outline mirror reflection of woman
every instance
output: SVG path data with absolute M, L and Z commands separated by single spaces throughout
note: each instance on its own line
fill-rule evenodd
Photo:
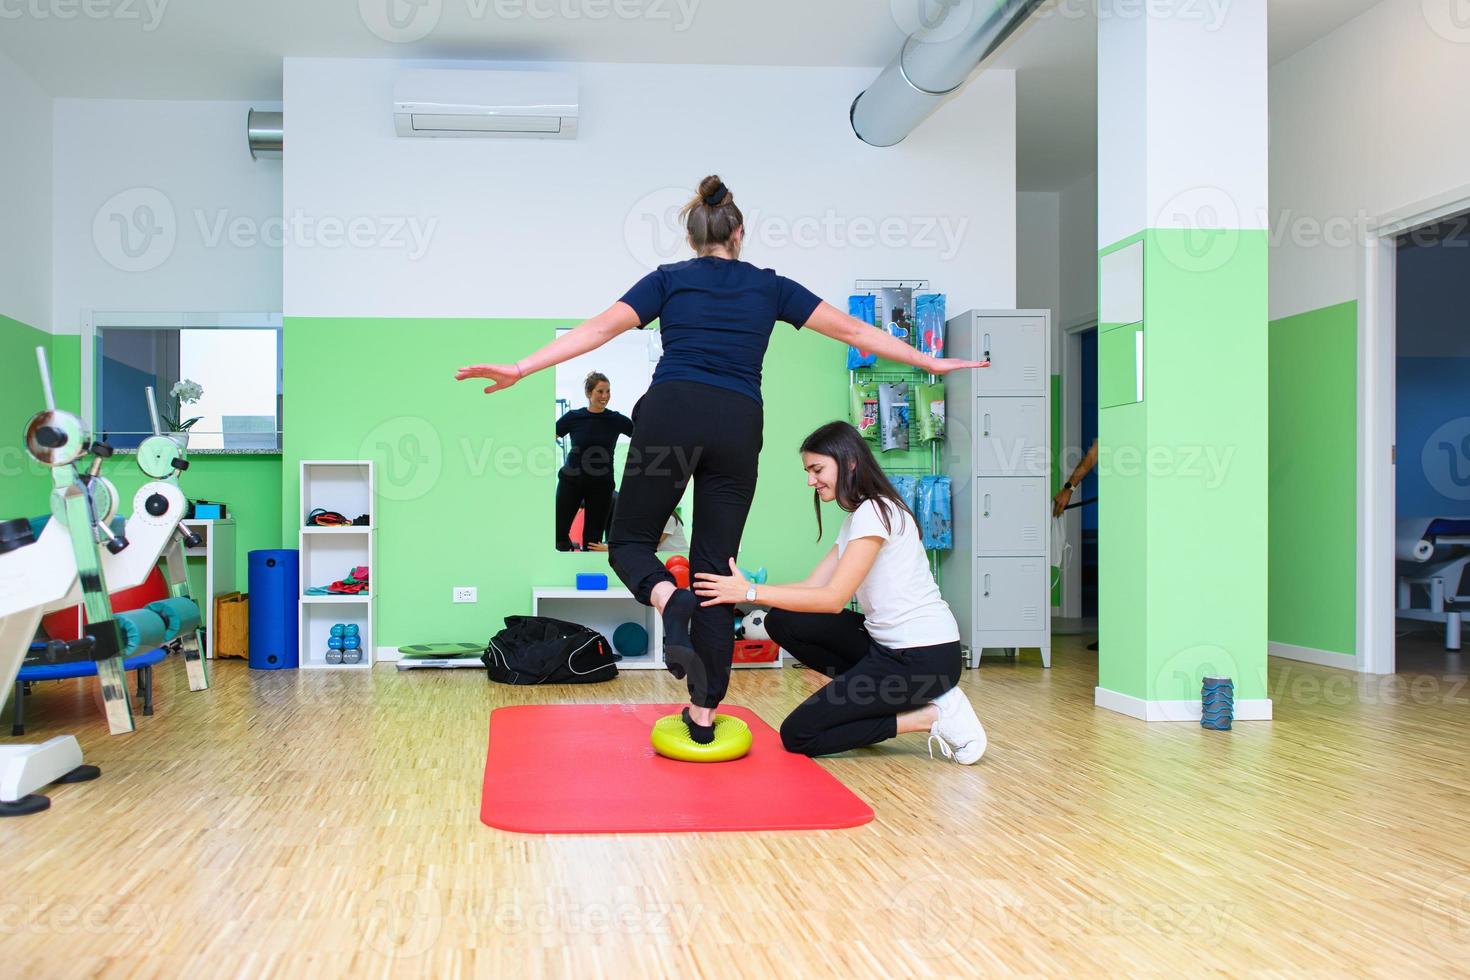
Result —
M 587 375 L 584 385 L 589 407 L 566 412 L 556 423 L 556 438 L 570 437 L 571 449 L 565 464 L 559 472 L 556 495 L 556 548 L 560 551 L 574 551 L 570 530 L 578 509 L 585 509 L 582 544 L 585 550 L 606 551 L 603 536 L 608 525 L 615 483 L 613 468 L 613 451 L 619 435 L 632 436 L 632 419 L 607 408 L 610 398 L 610 381 L 604 374 L 594 371 Z

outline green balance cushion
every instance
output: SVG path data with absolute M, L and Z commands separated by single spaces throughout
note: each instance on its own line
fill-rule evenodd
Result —
M 746 755 L 751 748 L 753 737 L 748 725 L 737 717 L 716 714 L 713 740 L 705 745 L 692 740 L 688 727 L 679 715 L 669 715 L 658 720 L 653 726 L 650 738 L 652 746 L 658 754 L 677 761 L 698 762 L 719 762 L 735 760 Z

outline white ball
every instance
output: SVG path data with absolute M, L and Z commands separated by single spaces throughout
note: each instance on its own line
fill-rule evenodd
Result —
M 766 610 L 757 610 L 746 615 L 743 620 L 744 630 L 744 639 L 749 640 L 769 640 L 770 637 L 766 628 Z

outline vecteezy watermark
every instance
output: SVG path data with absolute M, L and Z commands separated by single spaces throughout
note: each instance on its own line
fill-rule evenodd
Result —
M 1437 706 L 1444 707 L 1470 705 L 1470 677 L 1463 675 L 1410 675 L 1402 674 L 1380 675 L 1326 671 L 1313 667 L 1294 667 L 1287 661 L 1274 670 L 1268 694 L 1273 703 L 1306 706 L 1344 707 L 1349 705 L 1368 706 Z
M 1164 20 L 1197 21 L 1209 32 L 1217 31 L 1224 25 L 1232 0 L 1056 0 L 1055 4 L 1044 4 L 1035 16 L 1039 19 L 1056 18 L 1072 20 L 1093 17 L 1099 20 Z
M 1430 29 L 1440 37 L 1457 44 L 1470 44 L 1470 0 L 1421 0 L 1422 14 Z
M 1460 874 L 1446 880 L 1434 888 L 1421 904 L 1420 911 L 1421 923 L 1426 937 L 1434 941 L 1437 946 L 1441 944 L 1456 947 L 1470 946 L 1470 875 Z
M 567 893 L 551 895 L 544 900 L 521 902 L 509 899 L 497 899 L 489 907 L 478 910 L 475 916 L 476 923 L 487 924 L 498 936 L 645 936 L 687 942 L 693 940 L 704 913 L 702 904 L 687 905 L 676 902 L 602 901 Z
M 194 208 L 182 228 L 174 204 L 164 192 L 152 187 L 133 187 L 113 195 L 99 207 L 93 218 L 93 242 L 101 258 L 123 272 L 145 272 L 159 267 L 173 255 L 182 231 L 195 233 L 198 247 L 213 249 L 226 246 L 235 248 L 282 247 L 334 249 L 345 248 L 402 251 L 411 262 L 421 259 L 428 251 L 438 226 L 438 217 L 424 219 L 414 215 L 360 215 L 349 217 L 309 214 L 299 208 L 289 215 L 260 218 L 233 214 L 227 209 Z
M 81 903 L 36 899 L 0 901 L 0 936 L 14 936 L 24 934 L 63 937 L 71 936 L 146 935 L 150 943 L 159 942 L 172 917 L 171 907 L 158 907 L 142 903 L 107 900 Z
M 1156 216 L 1154 223 L 1156 229 L 1177 234 L 1160 234 L 1159 249 L 1164 258 L 1177 268 L 1191 272 L 1205 272 L 1223 268 L 1234 256 L 1239 246 L 1241 223 L 1240 211 L 1233 197 L 1220 187 L 1202 186 L 1181 192 L 1165 204 Z
M 151 187 L 136 187 L 119 192 L 104 202 L 94 215 L 92 231 L 94 244 L 102 258 L 117 269 L 126 272 L 144 272 L 158 267 L 172 255 L 177 236 L 177 221 L 172 203 L 163 192 Z
M 170 0 L 0 0 L 0 20 L 18 20 L 23 19 L 69 21 L 79 19 L 94 20 L 137 21 L 145 33 L 158 29 Z
M 416 216 L 383 215 L 361 215 L 346 219 L 331 215 L 314 216 L 298 209 L 288 216 L 272 216 L 262 220 L 242 215 L 232 216 L 227 209 L 195 209 L 193 214 L 202 245 L 213 249 L 225 243 L 240 249 L 260 245 L 279 249 L 288 243 L 299 248 L 342 248 L 404 250 L 408 260 L 417 261 L 426 254 L 438 223 L 437 216 L 424 220 Z
M 958 254 L 970 224 L 968 215 L 844 215 L 831 208 L 819 214 L 786 215 L 752 210 L 745 212 L 744 247 L 776 250 L 788 248 L 809 249 L 906 249 L 932 253 L 938 261 L 949 261 Z M 645 268 L 651 269 L 688 254 L 687 234 L 679 214 L 692 195 L 686 188 L 666 187 L 646 195 L 634 203 L 625 216 L 624 239 L 630 254 Z
M 365 435 L 359 447 L 358 458 L 372 460 L 377 464 L 378 479 L 377 493 L 386 500 L 405 501 L 419 499 L 431 491 L 439 482 L 444 462 L 443 447 L 438 428 L 424 417 L 400 416 L 381 422 Z
M 1421 466 L 1426 479 L 1436 492 L 1452 500 L 1470 501 L 1470 417 L 1460 417 L 1441 424 L 1427 439 L 1421 453 Z
M 1128 20 L 1165 20 L 1199 21 L 1206 31 L 1216 31 L 1224 24 L 1231 0 L 1056 0 L 1043 4 L 1032 16 L 1038 20 L 1054 19 L 1077 20 L 1082 18 Z M 978 31 L 985 21 L 995 16 L 1000 5 L 994 0 L 889 0 L 892 20 L 906 36 L 921 35 L 922 40 L 929 43 L 941 43 L 954 40 L 966 33 Z
M 891 897 L 888 913 L 895 920 L 896 933 L 906 939 L 907 953 L 928 962 L 963 961 L 967 949 L 973 941 L 982 906 L 989 903 L 985 896 L 985 884 L 968 877 L 936 872 L 906 880 Z
M 378 884 L 366 898 L 361 910 L 364 934 L 370 949 L 382 956 L 397 959 L 407 959 L 422 956 L 433 948 L 443 928 L 444 913 L 439 892 L 426 875 L 405 872 L 388 877 Z
M 687 31 L 692 24 L 701 0 L 453 0 L 463 5 L 463 17 L 475 22 L 486 20 L 509 22 L 522 20 L 543 21 L 578 21 L 635 20 L 668 24 L 675 33 Z M 409 43 L 423 39 L 437 28 L 444 15 L 444 0 L 358 0 L 359 15 L 371 34 L 391 43 Z

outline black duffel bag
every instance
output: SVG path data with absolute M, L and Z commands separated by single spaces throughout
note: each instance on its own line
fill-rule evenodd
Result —
M 618 674 L 616 663 L 619 658 L 604 635 L 587 627 L 549 617 L 529 616 L 508 616 L 505 620 L 506 626 L 490 640 L 482 657 L 491 681 L 515 685 L 593 683 L 614 679 Z

